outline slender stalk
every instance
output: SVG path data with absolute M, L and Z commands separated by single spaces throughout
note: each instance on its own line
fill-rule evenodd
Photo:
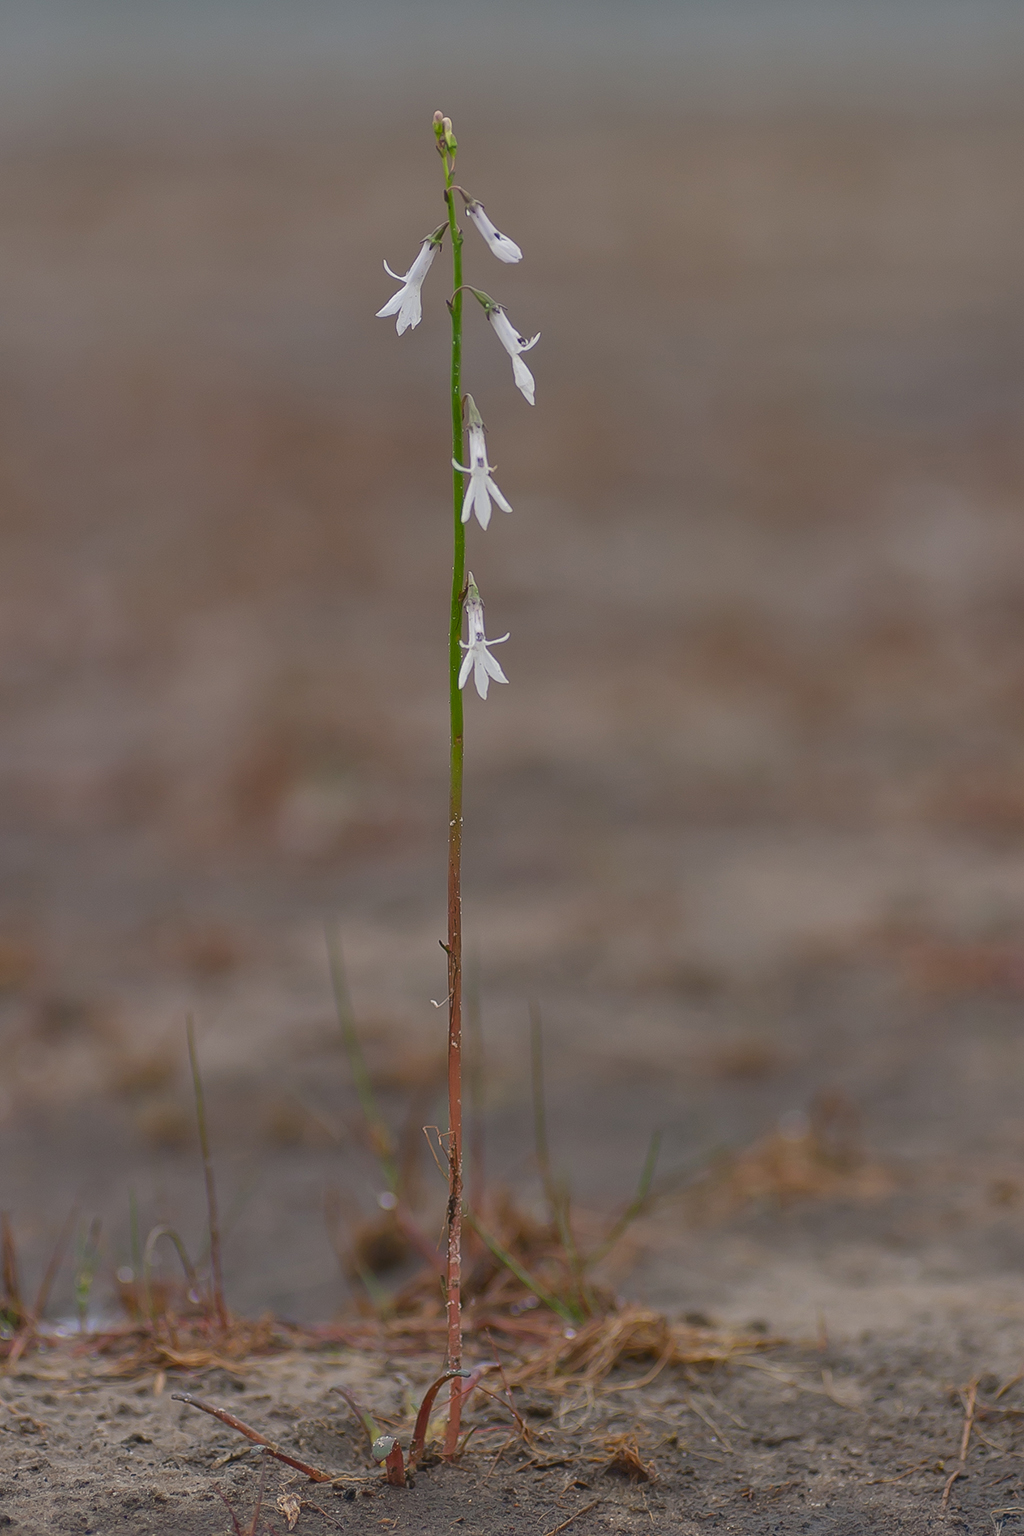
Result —
M 659 1128 L 652 1135 L 635 1194 L 628 1206 L 609 1231 L 602 1243 L 587 1256 L 588 1267 L 597 1264 L 613 1249 L 634 1221 L 645 1212 L 650 1202 L 652 1186 L 660 1149 L 662 1134 Z
M 151 1284 L 151 1276 L 157 1241 L 165 1237 L 171 1241 L 177 1251 L 190 1291 L 198 1295 L 198 1277 L 179 1234 L 166 1224 L 159 1224 L 150 1231 L 144 1249 L 141 1264 L 142 1295 L 146 1314 L 151 1326 L 155 1329 L 157 1318 Z
M 448 1059 L 449 1126 L 448 1131 L 449 1194 L 447 1216 L 446 1309 L 447 1333 L 446 1368 L 452 1372 L 462 1369 L 461 1249 L 463 1180 L 462 1075 L 462 941 L 461 874 L 463 816 L 463 704 L 460 686 L 462 616 L 465 585 L 465 529 L 461 519 L 465 477 L 453 467 L 453 559 L 449 643 L 450 762 L 447 915 L 448 999 L 449 1004 Z M 445 191 L 453 266 L 453 296 L 449 304 L 452 325 L 450 387 L 453 461 L 462 463 L 463 432 L 461 378 L 463 305 L 462 283 L 462 234 L 458 227 L 452 189 L 455 158 L 454 139 L 446 122 L 438 139 L 444 167 Z M 458 1444 L 462 1399 L 459 1387 L 452 1381 L 444 1456 L 454 1457 Z
M 479 1214 L 483 1204 L 485 1181 L 485 1149 L 483 1115 L 484 1093 L 484 1068 L 479 959 L 472 955 L 466 972 L 467 982 L 465 997 L 468 1040 L 466 1054 L 467 1081 L 469 1101 L 469 1130 L 468 1139 L 469 1161 L 468 1207 Z
M 208 1209 L 209 1243 L 214 1308 L 218 1325 L 222 1331 L 227 1331 L 229 1320 L 225 1302 L 221 1256 L 221 1237 L 214 1176 L 208 1138 L 204 1096 L 195 1043 L 193 1019 L 190 1014 L 187 1020 L 187 1040 L 195 1097 L 198 1128 L 204 1171 Z
M 543 1043 L 540 1011 L 536 1002 L 530 1002 L 531 1071 L 536 1153 L 539 1169 L 552 1223 L 558 1233 L 577 1295 L 584 1311 L 588 1313 L 591 1309 L 582 1263 L 571 1226 L 568 1190 L 556 1184 L 552 1169 L 548 1142 L 543 1067 Z
M 370 1143 L 389 1191 L 396 1196 L 399 1190 L 399 1173 L 392 1136 L 377 1103 L 357 1030 L 346 977 L 340 940 L 328 925 L 325 930 L 329 964 L 339 1026 Z
M 77 1219 L 79 1208 L 77 1199 L 73 1204 L 59 1235 L 36 1295 L 31 1316 L 34 1323 L 39 1321 L 48 1303 L 51 1290 Z
M 85 1333 L 89 1301 L 95 1276 L 102 1219 L 94 1216 L 87 1233 L 80 1234 L 73 1281 L 79 1333 Z
M 462 1395 L 463 1391 L 462 1377 L 473 1377 L 474 1372 L 448 1369 L 430 1385 L 421 1403 L 415 1423 L 410 1449 L 410 1463 L 415 1463 L 424 1448 L 431 1409 L 438 1391 L 445 1382 L 451 1380 L 455 1391 Z
M 474 1213 L 470 1210 L 466 1220 L 498 1261 L 544 1304 L 569 1324 L 578 1324 L 582 1319 L 583 1314 L 558 1298 L 531 1275 L 499 1241 L 481 1225 Z
M 0 1236 L 2 1280 L 4 1309 L 10 1318 L 20 1324 L 25 1319 L 25 1311 L 21 1297 L 17 1266 L 16 1248 L 13 1231 L 7 1211 L 0 1213 Z
M 532 999 L 529 1005 L 531 1061 L 531 1085 L 533 1105 L 535 1148 L 538 1167 L 552 1224 L 557 1226 L 559 1201 L 552 1172 L 547 1134 L 543 1065 L 542 1027 L 539 1006 Z
M 379 1437 L 381 1432 L 369 1412 L 363 1409 L 344 1386 L 334 1386 L 328 1390 L 338 1392 L 344 1399 L 360 1423 L 367 1436 L 367 1444 L 370 1449 Z
M 131 1266 L 133 1274 L 133 1282 L 138 1285 L 141 1272 L 141 1244 L 137 1196 L 134 1188 L 129 1187 L 129 1233 Z

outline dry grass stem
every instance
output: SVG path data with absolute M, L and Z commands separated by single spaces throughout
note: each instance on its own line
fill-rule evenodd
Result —
M 194 1090 L 198 1131 L 202 1158 L 207 1201 L 209 1246 L 214 1311 L 221 1331 L 227 1332 L 229 1324 L 224 1291 L 221 1249 L 221 1235 L 214 1173 L 210 1151 L 203 1089 L 195 1041 L 194 1023 L 191 1014 L 187 1020 L 187 1037 L 189 1058 Z
M 969 1384 L 965 1393 L 960 1394 L 964 1409 L 965 1417 L 958 1458 L 958 1465 L 949 1476 L 944 1486 L 941 1502 L 943 1513 L 947 1510 L 952 1489 L 955 1482 L 963 1476 L 974 1423 L 977 1400 L 978 1380 L 974 1379 Z
M 281 1451 L 257 1431 L 232 1414 L 191 1395 L 174 1393 L 172 1399 L 184 1403 L 216 1418 L 260 1447 L 264 1453 L 279 1460 L 305 1475 L 315 1482 L 332 1482 L 332 1475 L 288 1455 Z
M 658 1363 L 698 1367 L 708 1367 L 766 1347 L 768 1340 L 757 1334 L 670 1323 L 662 1314 L 650 1309 L 629 1305 L 620 1312 L 589 1322 L 568 1338 L 564 1332 L 510 1374 L 511 1385 L 543 1385 L 550 1390 L 563 1391 L 573 1387 L 596 1388 L 618 1365 L 648 1358 Z
M 603 1454 L 598 1458 L 592 1458 L 601 1462 L 606 1472 L 625 1477 L 632 1483 L 653 1481 L 656 1476 L 655 1464 L 645 1462 L 642 1456 L 636 1434 L 619 1434 L 605 1439 L 602 1446 Z
M 544 1533 L 544 1536 L 557 1536 L 577 1519 L 597 1507 L 603 1500 L 598 1498 L 574 1512 L 564 1521 Z

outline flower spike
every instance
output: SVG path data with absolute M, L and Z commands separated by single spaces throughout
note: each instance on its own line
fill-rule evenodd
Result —
M 492 252 L 501 261 L 510 264 L 522 261 L 522 251 L 509 237 L 500 232 L 486 214 L 483 204 L 473 198 L 460 187 L 457 188 L 465 203 L 466 215 L 478 230 Z
M 535 382 L 532 374 L 519 355 L 533 348 L 539 339 L 540 333 L 528 340 L 517 332 L 508 318 L 505 309 L 482 291 L 471 288 L 472 292 L 484 308 L 486 316 L 501 343 L 512 359 L 515 383 L 530 405 L 535 404 Z
M 502 684 L 509 682 L 496 659 L 490 655 L 488 647 L 504 642 L 509 638 L 509 634 L 494 640 L 486 640 L 484 628 L 484 607 L 472 572 L 469 571 L 465 607 L 469 637 L 469 643 L 460 641 L 461 648 L 466 652 L 459 675 L 458 684 L 460 689 L 464 688 L 472 669 L 477 692 L 483 700 L 487 697 L 490 677 Z
M 462 505 L 461 521 L 466 524 L 474 511 L 482 529 L 486 530 L 490 520 L 492 499 L 506 514 L 512 511 L 511 506 L 491 478 L 493 466 L 488 465 L 484 424 L 472 396 L 467 394 L 465 398 L 465 407 L 469 440 L 469 466 L 464 466 L 452 459 L 453 468 L 470 477 Z
M 403 285 L 377 313 L 376 318 L 387 317 L 397 314 L 396 329 L 400 336 L 407 328 L 415 328 L 420 322 L 422 315 L 421 287 L 442 241 L 447 224 L 440 226 L 421 243 L 420 250 L 407 273 L 402 275 L 393 272 L 385 259 L 383 265 L 388 274 Z

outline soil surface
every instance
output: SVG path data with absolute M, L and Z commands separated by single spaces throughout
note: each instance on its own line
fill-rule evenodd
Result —
M 979 1381 L 977 1320 L 957 1330 L 917 1327 L 913 1341 L 868 1336 L 848 1346 L 776 1347 L 705 1374 L 669 1373 L 638 1392 L 626 1378 L 610 1378 L 596 1397 L 516 1393 L 529 1438 L 518 1435 L 507 1410 L 490 1400 L 467 1417 L 478 1426 L 471 1449 L 451 1468 L 429 1453 L 407 1489 L 386 1486 L 368 1460 L 365 1438 L 333 1388 L 346 1384 L 382 1421 L 409 1431 L 408 1412 L 436 1370 L 434 1362 L 325 1354 L 320 1358 L 285 1356 L 203 1382 L 203 1398 L 240 1417 L 284 1451 L 331 1474 L 335 1481 L 316 1483 L 260 1456 L 221 1423 L 173 1399 L 174 1378 L 114 1384 L 67 1360 L 37 1362 L 6 1382 L 1 1468 L 4 1526 L 14 1536 L 131 1531 L 139 1536 L 230 1536 L 232 1510 L 247 1530 L 263 1483 L 262 1530 L 526 1533 L 537 1536 L 570 1526 L 584 1533 L 664 1531 L 899 1533 L 1012 1531 L 1024 1513 L 1024 1397 L 1018 1381 L 988 1372 Z M 1001 1355 L 1020 1353 L 1022 1323 L 1001 1326 Z M 967 1458 L 959 1457 L 972 1404 Z
M 467 270 L 533 335 L 538 407 L 527 409 L 485 325 L 469 331 L 466 369 L 513 514 L 470 532 L 470 557 L 511 685 L 467 700 L 466 927 L 484 1058 L 474 1110 L 474 1188 L 542 1214 L 530 1108 L 528 1005 L 543 1017 L 551 1156 L 589 1241 L 629 1202 L 653 1130 L 662 1132 L 656 1199 L 602 1266 L 601 1282 L 625 1299 L 779 1341 L 704 1374 L 634 1362 L 589 1399 L 530 1392 L 525 1445 L 492 1403 L 458 1467 L 423 1466 L 413 1488 L 316 1489 L 267 1473 L 268 1530 L 307 1494 L 295 1529 L 481 1532 L 999 1532 L 1023 1521 L 1024 1221 L 1024 454 L 1022 121 L 1002 113 L 779 112 L 722 117 L 624 96 L 613 122 L 599 93 L 533 101 L 530 134 L 452 77 L 462 177 L 527 255 L 500 273 L 467 233 Z M 429 100 L 358 97 L 174 114 L 162 103 L 82 104 L 0 134 L 0 1054 L 0 1179 L 24 1298 L 33 1298 L 73 1201 L 76 1225 L 46 1312 L 62 1335 L 116 1318 L 148 1232 L 168 1222 L 202 1262 L 206 1218 L 183 1027 L 195 1016 L 222 1207 L 230 1306 L 310 1322 L 351 1313 L 380 1190 L 333 1010 L 323 928 L 339 934 L 373 1084 L 403 1152 L 408 1202 L 433 1237 L 445 1197 L 421 1131 L 442 1121 L 445 743 L 446 502 L 444 278 L 426 290 L 423 326 L 401 338 L 374 311 L 440 214 Z M 0 1522 L 11 1534 L 227 1532 L 218 1482 L 246 1526 L 260 1474 L 224 1427 L 171 1398 L 196 1391 L 338 1474 L 369 1471 L 335 1383 L 352 1382 L 408 1436 L 409 1404 L 438 1362 L 329 1352 L 244 1363 L 236 1373 L 116 1381 L 56 1338 L 0 1379 Z M 616 1437 L 634 1437 L 645 1478 L 610 1468 Z M 175 1280 L 165 1243 L 156 1276 Z

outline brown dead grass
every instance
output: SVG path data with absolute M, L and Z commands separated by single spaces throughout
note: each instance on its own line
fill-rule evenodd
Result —
M 646 1482 L 654 1480 L 657 1474 L 653 1463 L 644 1461 L 637 1436 L 632 1433 L 606 1437 L 601 1448 L 603 1453 L 600 1459 L 606 1472 L 627 1478 L 630 1483 Z
M 752 1203 L 786 1206 L 800 1200 L 877 1200 L 892 1192 L 895 1182 L 890 1170 L 868 1156 L 861 1143 L 859 1116 L 845 1096 L 835 1092 L 817 1095 L 808 1116 L 778 1128 L 740 1152 L 725 1155 L 687 1192 L 685 1199 L 690 1217 L 705 1222 L 723 1220 Z
M 30 1327 L 0 1345 L 0 1367 L 11 1367 L 45 1344 L 49 1366 L 59 1359 L 104 1378 L 126 1380 L 168 1372 L 196 1377 L 215 1370 L 242 1377 L 248 1360 L 298 1351 L 316 1353 L 338 1345 L 384 1356 L 443 1353 L 444 1319 L 404 1318 L 306 1329 L 267 1318 L 256 1320 L 231 1319 L 228 1329 L 221 1332 L 206 1316 L 148 1327 L 132 1325 L 57 1341 Z M 624 1367 L 637 1367 L 635 1378 L 615 1384 L 617 1393 L 646 1387 L 669 1365 L 704 1370 L 770 1346 L 773 1341 L 758 1333 L 673 1322 L 655 1310 L 629 1305 L 571 1330 L 551 1312 L 520 1319 L 482 1318 L 465 1333 L 469 1355 L 502 1353 L 509 1362 L 504 1373 L 508 1386 L 526 1386 L 559 1394 L 573 1389 L 596 1390 L 614 1372 Z
M 650 1384 L 667 1366 L 682 1366 L 703 1371 L 753 1351 L 765 1349 L 772 1342 L 760 1333 L 673 1322 L 655 1310 L 629 1305 L 609 1315 L 593 1319 L 576 1331 L 564 1327 L 508 1374 L 509 1384 L 533 1386 L 560 1393 L 575 1389 L 594 1392 L 617 1369 L 630 1366 L 640 1367 L 632 1380 L 616 1383 L 616 1392 L 637 1390 Z

